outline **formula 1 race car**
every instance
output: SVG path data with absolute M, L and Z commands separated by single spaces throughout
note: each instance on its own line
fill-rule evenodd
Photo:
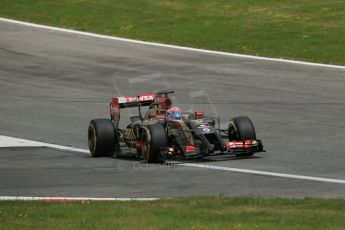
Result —
M 162 91 L 154 94 L 144 94 L 137 96 L 117 97 L 113 97 L 110 106 L 110 115 L 111 119 L 95 119 L 90 121 L 88 132 L 88 145 L 92 156 L 96 157 L 116 155 L 121 155 L 125 152 L 132 156 L 145 159 L 150 163 L 160 163 L 168 159 L 195 158 L 218 155 L 230 155 L 239 157 L 246 156 L 250 156 L 257 152 L 264 152 L 262 141 L 257 139 L 254 127 L 250 119 L 245 116 L 237 117 L 230 120 L 227 129 L 216 128 L 216 119 L 205 115 L 204 111 L 184 112 L 178 107 L 174 107 L 169 94 L 174 93 L 173 91 Z M 124 129 L 119 128 L 120 114 L 120 110 L 124 108 L 132 108 L 138 106 L 138 115 L 130 117 L 131 123 Z M 141 109 L 144 105 L 149 107 L 145 115 L 142 116 Z M 125 147 L 128 151 L 123 151 Z

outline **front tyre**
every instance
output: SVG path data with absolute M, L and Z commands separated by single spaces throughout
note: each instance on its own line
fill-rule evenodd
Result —
M 254 127 L 252 122 L 249 118 L 245 116 L 240 116 L 242 117 L 237 117 L 230 120 L 228 133 L 229 137 L 229 141 L 244 140 L 256 140 L 256 135 Z M 248 157 L 253 155 L 254 153 L 252 152 L 248 152 L 250 153 L 241 153 L 235 155 L 238 157 Z
M 167 149 L 168 147 L 168 139 L 165 128 L 162 124 L 152 124 L 147 127 L 147 128 L 143 130 L 141 138 L 141 151 L 144 156 L 148 161 L 148 163 L 163 163 L 164 159 L 161 153 Z
M 256 135 L 254 127 L 252 122 L 249 118 L 245 116 L 240 116 L 242 117 L 236 117 L 230 120 L 230 122 L 228 128 L 228 133 L 229 141 L 242 140 L 256 140 Z
M 111 120 L 107 119 L 93 119 L 95 120 L 91 120 L 88 129 L 88 144 L 90 152 L 92 157 L 99 157 L 110 156 L 114 154 L 116 141 L 115 128 Z

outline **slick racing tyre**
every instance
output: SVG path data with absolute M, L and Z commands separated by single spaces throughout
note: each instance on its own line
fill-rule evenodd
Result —
M 254 127 L 251 121 L 248 117 L 244 116 L 240 116 L 242 117 L 237 117 L 230 120 L 228 133 L 229 137 L 229 141 L 240 140 L 256 140 L 256 135 Z M 250 152 L 248 153 L 239 153 L 235 155 L 238 157 L 248 157 L 253 155 L 255 153 Z
M 229 126 L 228 129 L 228 133 L 229 141 L 240 140 L 256 140 L 256 135 L 254 127 L 252 122 L 249 118 L 245 116 L 240 116 L 242 117 L 237 117 L 230 120 Z
M 142 133 L 141 140 L 141 151 L 144 156 L 148 161 L 148 163 L 163 163 L 164 159 L 161 153 L 167 149 L 168 145 L 168 139 L 165 128 L 160 124 L 152 124 L 147 127 L 147 129 L 144 129 Z
M 93 119 L 95 120 L 91 120 L 89 125 L 88 132 L 88 144 L 90 152 L 92 157 L 100 157 L 109 156 L 113 155 L 115 150 L 117 141 L 116 140 L 115 128 L 111 120 L 107 119 Z

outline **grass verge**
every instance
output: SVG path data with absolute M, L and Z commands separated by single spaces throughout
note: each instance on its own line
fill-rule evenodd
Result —
M 219 0 L 215 1 L 203 0 L 106 0 L 99 1 L 88 0 L 0 0 L 0 16 L 43 24 L 124 37 L 193 47 L 255 55 L 345 65 L 345 5 L 343 0 L 306 0 L 302 1 L 294 0 L 285 1 L 267 0 L 247 0 L 237 1 Z
M 305 199 L 268 199 L 248 197 L 194 197 L 190 198 L 187 197 L 145 202 L 136 201 L 124 202 L 82 202 L 60 203 L 24 202 L 0 202 L 0 225 L 2 229 L 73 229 L 77 228 L 88 229 L 206 229 L 311 229 L 343 229 L 345 225 L 345 200 Z

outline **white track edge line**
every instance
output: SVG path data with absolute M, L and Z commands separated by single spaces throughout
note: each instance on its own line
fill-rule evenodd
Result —
M 209 165 L 192 163 L 187 163 L 179 162 L 179 165 L 184 166 L 191 167 L 208 169 L 215 170 L 225 171 L 257 175 L 275 177 L 304 180 L 311 181 L 322 182 L 342 184 L 345 184 L 345 180 L 319 177 L 308 176 L 289 174 L 271 172 L 255 170 L 243 169 L 220 166 Z M 0 135 L 0 150 L 2 145 L 4 147 L 3 143 L 4 139 L 6 141 L 12 138 L 16 141 L 20 141 L 23 143 L 27 142 L 30 143 L 35 143 L 39 144 L 38 147 L 45 147 L 60 150 L 68 151 L 85 153 L 89 153 L 89 150 L 71 147 L 40 142 L 33 141 L 22 139 L 10 137 L 8 136 Z M 22 145 L 19 147 L 23 147 Z M 13 147 L 15 146 L 10 146 Z
M 222 166 L 206 165 L 202 164 L 190 163 L 182 163 L 181 165 L 192 167 L 200 168 L 217 170 L 228 171 L 232 172 L 249 174 L 256 175 L 286 178 L 290 179 L 309 180 L 307 181 L 325 182 L 330 183 L 345 184 L 345 180 L 327 178 L 308 176 L 289 174 L 279 173 L 263 171 L 253 170 L 234 168 L 226 167 Z
M 174 45 L 170 45 L 161 43 L 149 42 L 112 36 L 98 34 L 94 33 L 78 31 L 77 30 L 67 29 L 56 27 L 43 25 L 27 22 L 20 21 L 12 19 L 4 18 L 0 17 L 0 21 L 22 25 L 32 27 L 51 30 L 62 32 L 77 34 L 86 36 L 106 39 L 134 43 L 147 45 L 159 47 L 170 48 L 188 51 L 198 52 L 212 54 L 217 55 L 230 56 L 234 57 L 252 59 L 277 62 L 295 64 L 311 66 L 331 68 L 340 69 L 345 70 L 345 66 L 327 64 L 317 63 L 302 61 L 283 59 L 258 56 L 240 54 L 236 53 L 225 52 L 194 48 L 187 47 Z
M 37 141 L 33 141 L 19 138 L 16 138 L 8 136 L 0 135 L 0 148 L 13 147 L 42 147 L 51 148 L 59 150 L 75 152 L 89 153 L 89 150 L 71 147 L 47 143 Z
M 80 202 L 87 201 L 152 201 L 159 200 L 159 198 L 102 198 L 82 197 L 41 197 L 21 196 L 0 196 L 0 201 L 34 201 L 55 202 L 63 202 L 82 201 Z

